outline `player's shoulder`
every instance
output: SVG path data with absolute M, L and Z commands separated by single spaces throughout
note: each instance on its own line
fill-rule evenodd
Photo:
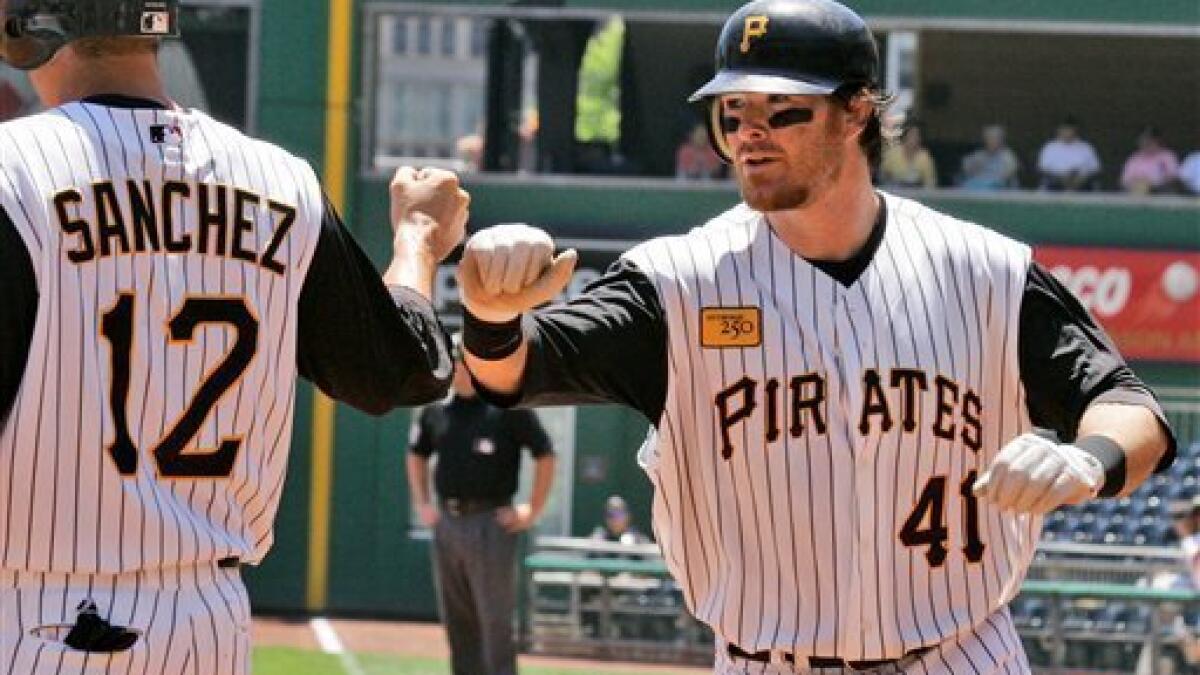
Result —
M 1029 248 L 1026 244 L 986 226 L 948 214 L 917 201 L 881 191 L 888 214 L 888 226 L 913 244 L 920 244 L 950 256 L 961 256 L 969 258 L 988 257 L 994 253 L 1006 252 L 1021 256 L 1027 255 Z
M 694 257 L 696 251 L 706 252 L 705 259 L 713 250 L 722 251 L 728 249 L 731 232 L 740 232 L 753 228 L 761 214 L 751 209 L 742 202 L 735 206 L 685 233 L 655 237 L 632 248 L 624 256 L 641 266 L 652 265 L 652 261 L 662 261 L 666 255 L 676 255 Z
M 0 193 L 11 199 L 20 199 L 20 193 L 35 190 L 31 182 L 37 173 L 46 171 L 48 167 L 61 163 L 60 152 L 65 139 L 74 138 L 76 133 L 71 120 L 55 109 L 16 118 L 0 123 L 0 171 L 5 177 L 0 183 Z
M 281 177 L 286 176 L 292 179 L 314 183 L 318 182 L 316 174 L 309 162 L 274 143 L 251 135 L 231 125 L 214 118 L 206 112 L 196 109 L 187 111 L 200 126 L 204 134 L 216 142 L 238 148 L 242 155 L 254 156 L 274 167 L 281 169 Z
M 10 152 L 6 150 L 17 151 L 28 148 L 30 139 L 39 138 L 47 135 L 60 133 L 74 125 L 73 121 L 59 109 L 52 109 L 15 118 L 0 123 L 0 147 L 4 147 L 6 151 L 0 153 L 0 158 L 20 157 L 22 152 Z

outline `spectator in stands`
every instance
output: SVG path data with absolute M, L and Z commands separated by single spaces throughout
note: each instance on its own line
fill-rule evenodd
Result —
M 1135 675 L 1173 675 L 1179 673 L 1195 673 L 1200 665 L 1200 637 L 1196 633 L 1195 627 L 1188 626 L 1185 612 L 1173 603 L 1165 603 L 1159 606 L 1159 624 L 1166 627 L 1179 639 L 1177 645 L 1162 648 L 1156 663 L 1152 662 L 1149 649 L 1144 649 L 1140 656 Z M 1168 507 L 1180 545 L 1184 552 L 1185 573 L 1171 572 L 1159 574 L 1149 582 L 1149 586 L 1156 589 L 1173 590 L 1200 589 L 1200 493 L 1191 499 L 1174 502 Z
M 464 172 L 475 172 L 480 170 L 482 163 L 482 157 L 484 146 L 484 140 L 481 132 L 477 130 L 456 140 L 456 151 L 458 158 L 462 163 Z
M 1200 149 L 1189 154 L 1184 160 L 1180 167 L 1178 174 L 1179 181 L 1185 191 L 1190 194 L 1195 195 L 1200 195 Z
M 989 190 L 1006 189 L 1018 187 L 1019 162 L 1015 154 L 1005 143 L 1005 128 L 998 124 L 985 126 L 982 133 L 983 146 L 963 158 L 960 186 L 965 189 Z
M 884 151 L 879 172 L 879 182 L 881 186 L 908 188 L 936 188 L 938 183 L 936 171 L 932 158 L 922 142 L 922 132 L 918 126 L 911 124 L 905 128 L 899 144 L 890 144 Z
M 1096 179 L 1101 167 L 1099 159 L 1092 145 L 1079 136 L 1079 123 L 1072 117 L 1067 117 L 1058 127 L 1056 137 L 1044 145 L 1039 155 L 1038 168 L 1041 177 L 1040 186 L 1043 190 L 1062 191 L 1075 191 L 1096 189 Z
M 516 602 L 517 545 L 520 533 L 533 527 L 547 503 L 554 474 L 555 458 L 549 437 L 532 410 L 498 409 L 479 398 L 464 366 L 461 340 L 456 334 L 452 352 L 455 364 L 452 395 L 423 409 L 411 433 L 406 472 L 414 507 L 423 523 L 432 530 L 439 610 L 448 635 L 453 675 L 516 675 L 516 653 L 512 631 Z M 528 448 L 535 460 L 535 476 L 530 504 L 514 504 L 522 449 Z M 438 455 L 434 479 L 438 499 L 435 505 L 429 490 L 430 457 Z
M 1200 590 L 1200 493 L 1189 501 L 1171 505 L 1171 511 L 1176 532 L 1185 555 L 1185 563 L 1190 573 L 1190 588 Z
M 604 524 L 596 526 L 591 535 L 592 539 L 601 541 L 616 542 L 629 545 L 647 543 L 651 541 L 633 525 L 631 515 L 626 501 L 618 495 L 611 495 L 605 503 Z
M 712 148 L 707 136 L 707 131 L 705 125 L 697 124 L 692 129 L 688 137 L 679 147 L 676 153 L 676 178 L 680 180 L 716 180 L 724 177 L 725 165 Z
M 1138 149 L 1129 157 L 1124 165 L 1120 181 L 1123 189 L 1131 193 L 1141 195 L 1174 191 L 1179 169 L 1179 162 L 1176 154 L 1164 146 L 1160 133 L 1155 127 L 1151 126 L 1143 130 L 1138 139 Z

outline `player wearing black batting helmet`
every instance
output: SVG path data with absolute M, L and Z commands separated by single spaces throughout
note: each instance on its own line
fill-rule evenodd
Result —
M 886 98 L 879 92 L 876 47 L 861 17 L 831 0 L 758 0 L 733 13 L 720 36 L 716 77 L 695 95 L 710 102 L 713 142 L 731 165 L 744 202 L 683 235 L 657 237 L 632 249 L 569 304 L 537 308 L 567 285 L 576 255 L 556 252 L 548 234 L 526 225 L 499 225 L 472 235 L 460 263 L 466 361 L 483 395 L 528 405 L 608 401 L 641 410 L 653 427 L 637 459 L 655 485 L 654 530 L 689 608 L 717 637 L 715 671 L 721 675 L 864 671 L 908 675 L 1025 675 L 1031 672 L 1007 604 L 1017 594 L 1039 538 L 1042 515 L 1062 505 L 1129 493 L 1153 471 L 1170 465 L 1174 443 L 1161 408 L 1071 292 L 1032 259 L 1030 246 L 874 187 L 870 171 Z M 1033 432 L 1039 427 L 1057 432 L 1053 440 Z
M 317 175 L 306 161 L 170 99 L 157 61 L 158 39 L 179 35 L 178 0 L 0 0 L 0 58 L 25 71 L 46 111 L 0 123 L 0 366 L 0 566 L 0 672 L 24 675 L 126 673 L 242 675 L 250 670 L 249 600 L 238 569 L 260 562 L 269 550 L 291 443 L 297 374 L 332 397 L 372 414 L 441 398 L 453 370 L 430 299 L 436 266 L 461 240 L 469 198 L 449 171 L 401 167 L 391 184 L 392 260 L 382 279 L 325 197 Z
M 37 69 L 51 59 L 65 44 L 78 39 L 92 37 L 179 38 L 179 0 L 9 0 L 5 5 L 5 17 L 0 42 L 0 58 L 14 67 L 23 70 Z
M 709 105 L 709 132 L 714 148 L 722 158 L 730 162 L 731 152 L 722 132 L 729 119 L 723 117 L 719 96 L 731 92 L 749 92 L 790 95 L 838 95 L 846 97 L 864 90 L 879 90 L 879 57 L 875 40 L 863 19 L 845 6 L 831 0 L 758 0 L 742 7 L 726 21 L 717 43 L 715 76 L 689 98 L 690 102 L 702 101 Z M 783 125 L 796 122 L 783 116 L 772 123 Z

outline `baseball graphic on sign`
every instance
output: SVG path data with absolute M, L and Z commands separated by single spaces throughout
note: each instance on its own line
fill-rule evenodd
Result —
M 1192 265 L 1184 261 L 1176 261 L 1167 267 L 1163 273 L 1161 280 L 1163 289 L 1168 297 L 1175 302 L 1182 304 L 1192 299 L 1200 286 L 1200 276 Z

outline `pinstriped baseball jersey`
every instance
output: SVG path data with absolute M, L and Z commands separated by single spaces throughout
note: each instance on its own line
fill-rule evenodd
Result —
M 296 372 L 296 302 L 321 229 L 324 198 L 309 165 L 268 144 L 253 140 L 197 111 L 114 108 L 79 102 L 0 126 L 0 202 L 28 249 L 39 290 L 36 323 L 22 383 L 0 435 L 0 568 L 71 573 L 115 573 L 238 557 L 256 562 L 269 547 L 290 441 Z
M 666 317 L 668 370 L 665 408 L 639 458 L 656 487 L 653 521 L 667 564 L 683 588 L 688 607 L 723 639 L 748 651 L 778 649 L 800 655 L 837 655 L 850 659 L 888 659 L 974 631 L 996 633 L 966 659 L 995 665 L 1020 649 L 1002 607 L 1016 594 L 1037 540 L 1039 520 L 1000 512 L 971 496 L 971 484 L 1005 443 L 1030 428 L 1018 366 L 1016 329 L 1030 256 L 1027 246 L 885 193 L 887 223 L 879 249 L 859 279 L 846 287 L 787 249 L 761 214 L 739 206 L 685 236 L 655 239 L 625 254 L 653 282 Z

